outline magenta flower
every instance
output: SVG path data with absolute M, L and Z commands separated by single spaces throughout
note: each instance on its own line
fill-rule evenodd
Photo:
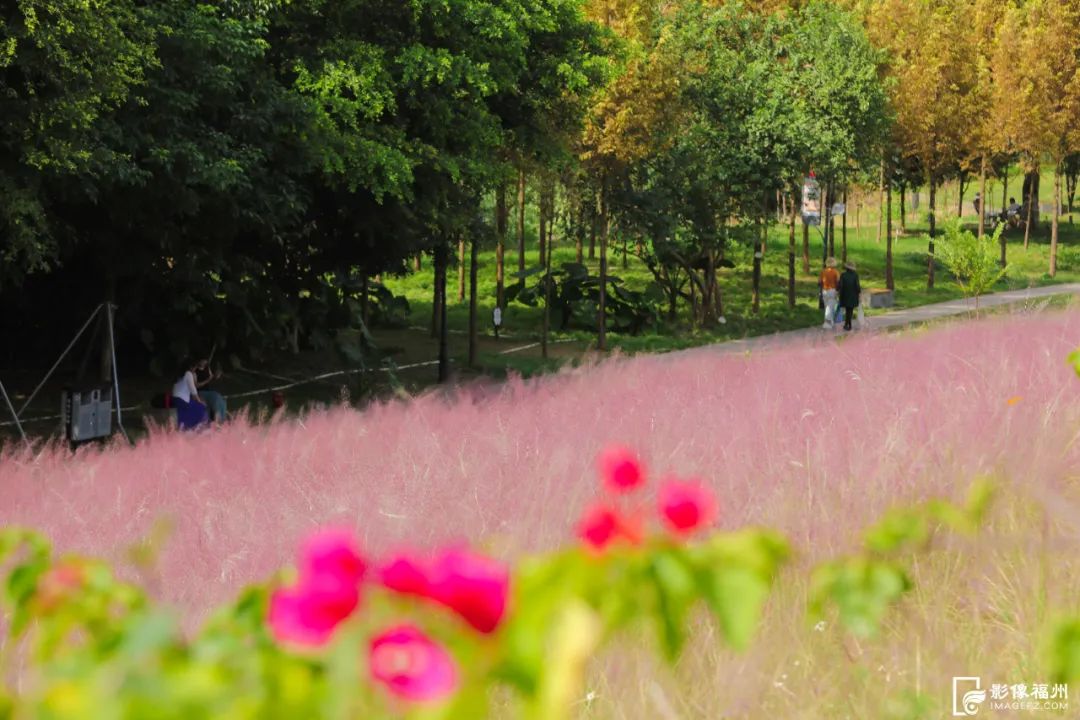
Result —
M 609 506 L 600 504 L 591 507 L 585 511 L 577 526 L 577 535 L 587 545 L 596 550 L 603 550 L 611 544 L 621 540 L 633 544 L 641 543 L 643 532 L 638 518 L 628 518 Z
M 400 554 L 378 569 L 379 582 L 385 587 L 398 593 L 423 597 L 428 597 L 430 590 L 427 570 L 422 562 L 407 554 Z
M 353 534 L 349 530 L 335 528 L 320 531 L 308 537 L 303 545 L 301 553 L 301 577 L 331 577 L 342 583 L 356 585 L 364 578 L 367 565 L 361 554 Z
M 273 635 L 279 642 L 308 647 L 320 647 L 330 640 L 336 628 L 349 617 L 359 604 L 359 589 L 355 583 L 342 583 L 326 575 L 325 577 L 304 578 L 294 587 L 278 589 L 271 595 L 268 620 Z
M 717 515 L 717 505 L 714 495 L 704 484 L 697 480 L 684 482 L 671 478 L 662 486 L 659 496 L 659 509 L 666 525 L 677 534 L 688 535 L 712 523 Z
M 645 471 L 642 463 L 634 452 L 622 446 L 613 445 L 605 449 L 598 458 L 598 467 L 602 480 L 609 491 L 616 493 L 623 493 L 630 492 L 638 488 L 644 483 Z
M 427 702 L 441 699 L 455 691 L 458 682 L 456 665 L 448 652 L 416 626 L 405 624 L 388 629 L 371 641 L 369 659 L 370 672 L 374 680 L 386 687 L 389 692 L 400 698 L 415 702 Z
M 506 612 L 509 590 L 509 572 L 505 565 L 493 559 L 461 549 L 452 549 L 444 552 L 434 561 L 428 580 L 427 597 L 457 612 L 468 624 L 481 633 L 491 633 L 497 629 Z
M 589 546 L 597 550 L 603 550 L 619 536 L 620 521 L 616 512 L 607 506 L 597 505 L 587 510 L 579 522 L 577 529 L 578 537 Z

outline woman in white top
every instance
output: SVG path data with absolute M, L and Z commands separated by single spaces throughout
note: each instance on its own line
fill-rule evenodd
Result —
M 178 424 L 181 430 L 193 429 L 209 421 L 208 412 L 205 404 L 199 396 L 194 373 L 196 362 L 190 362 L 185 364 L 186 369 L 183 375 L 174 385 L 172 389 L 172 405 L 176 408 Z

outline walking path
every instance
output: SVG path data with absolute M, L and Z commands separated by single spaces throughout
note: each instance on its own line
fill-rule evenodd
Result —
M 974 300 L 961 299 L 904 309 L 880 311 L 866 317 L 865 329 L 856 332 L 877 331 L 900 328 L 972 312 L 975 308 Z M 781 347 L 790 343 L 806 339 L 827 339 L 846 334 L 843 330 L 833 331 L 824 330 L 819 326 L 723 342 L 682 351 L 674 354 L 701 352 L 741 353 Z M 1000 292 L 981 296 L 978 301 L 980 310 L 1044 300 L 1060 295 L 1080 295 L 1080 283 L 1071 283 Z

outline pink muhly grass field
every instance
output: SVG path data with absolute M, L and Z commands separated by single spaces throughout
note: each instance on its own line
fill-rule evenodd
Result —
M 378 552 L 405 544 L 422 548 L 461 538 L 487 544 L 502 554 L 548 548 L 571 541 L 574 521 L 597 490 L 593 459 L 613 440 L 638 449 L 653 476 L 667 470 L 707 478 L 720 498 L 722 527 L 763 524 L 779 528 L 806 551 L 825 554 L 844 548 L 853 534 L 895 501 L 964 491 L 973 475 L 999 468 L 1040 493 L 1051 493 L 1075 466 L 1077 447 L 1063 455 L 1064 444 L 1078 430 L 1080 383 L 1064 359 L 1080 342 L 1080 312 L 960 325 L 921 334 L 857 338 L 841 343 L 798 344 L 776 351 L 737 357 L 700 350 L 673 356 L 642 356 L 533 381 L 383 405 L 360 412 L 335 408 L 263 427 L 241 422 L 204 436 L 159 432 L 136 448 L 45 453 L 31 460 L 9 448 L 0 465 L 0 523 L 32 526 L 48 534 L 61 549 L 121 559 L 123 549 L 145 538 L 158 518 L 175 526 L 160 559 L 161 596 L 196 615 L 292 560 L 298 540 L 315 526 L 328 523 L 354 526 L 367 549 Z
M 153 575 L 140 578 L 156 595 L 177 607 L 191 625 L 249 584 L 292 562 L 298 540 L 317 525 L 354 526 L 367 551 L 376 553 L 406 546 L 424 549 L 452 540 L 470 540 L 503 557 L 573 542 L 573 524 L 598 491 L 593 458 L 612 441 L 637 449 L 648 466 L 651 493 L 661 472 L 702 477 L 718 494 L 720 526 L 770 525 L 790 537 L 801 564 L 855 550 L 859 532 L 890 506 L 932 496 L 961 498 L 975 475 L 993 474 L 1006 488 L 1000 503 L 1020 506 L 1022 496 L 1050 510 L 1073 540 L 1080 531 L 1077 483 L 1080 382 L 1065 358 L 1080 342 L 1080 312 L 1073 310 L 962 323 L 930 331 L 794 343 L 745 356 L 702 349 L 679 354 L 618 359 L 544 378 L 384 404 L 362 411 L 333 409 L 261 426 L 242 421 L 202 435 L 157 432 L 133 449 L 118 446 L 71 454 L 53 449 L 31 459 L 11 446 L 0 457 L 0 523 L 32 526 L 48 534 L 62 550 L 126 561 L 126 548 L 146 537 L 160 518 L 173 523 Z M 756 650 L 718 662 L 716 653 L 701 651 L 681 669 L 739 679 L 742 694 L 720 706 L 737 714 L 766 694 L 777 694 L 777 711 L 792 715 L 773 678 L 777 649 L 768 661 Z M 794 610 L 766 619 L 763 637 L 785 646 L 798 617 Z M 1006 513 L 1002 523 L 1022 533 L 1008 542 L 1034 543 L 1042 523 Z M 944 591 L 951 597 L 967 596 L 981 579 L 993 584 L 994 568 L 985 568 Z M 1078 589 L 1076 560 L 1061 566 L 1063 592 Z M 662 697 L 648 717 L 664 715 Z M 636 672 L 616 662 L 613 675 Z M 909 660 L 907 643 L 892 655 Z

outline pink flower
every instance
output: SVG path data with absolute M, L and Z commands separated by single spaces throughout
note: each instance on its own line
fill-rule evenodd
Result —
M 611 492 L 620 493 L 632 492 L 643 484 L 645 473 L 643 465 L 637 456 L 629 449 L 621 446 L 613 445 L 605 449 L 598 458 L 598 466 L 601 477 L 605 485 Z
M 698 480 L 684 482 L 671 478 L 662 486 L 659 496 L 659 508 L 665 523 L 671 530 L 679 534 L 690 534 L 713 522 L 717 515 L 717 503 L 711 491 Z
M 457 672 L 453 659 L 446 650 L 413 625 L 400 625 L 387 630 L 371 641 L 369 659 L 370 671 L 374 680 L 387 688 L 390 693 L 402 699 L 417 702 L 438 700 L 452 693 L 457 685 Z
M 506 611 L 509 591 L 509 573 L 505 565 L 490 558 L 461 549 L 452 549 L 446 551 L 434 561 L 429 578 L 427 595 L 433 600 L 457 612 L 468 624 L 481 633 L 490 633 L 497 629 Z
M 379 580 L 384 587 L 402 594 L 428 597 L 430 589 L 426 570 L 422 562 L 407 554 L 401 554 L 393 559 L 378 570 Z
M 294 587 L 278 589 L 271 595 L 268 619 L 274 637 L 280 642 L 303 646 L 318 647 L 327 643 L 338 625 L 347 619 L 359 604 L 359 590 L 356 584 L 340 582 L 329 576 L 304 578 Z
M 308 537 L 303 546 L 301 554 L 301 577 L 331 577 L 340 582 L 354 585 L 359 584 L 365 574 L 367 567 L 352 533 L 348 530 L 335 528 L 320 531 Z
M 640 524 L 625 517 L 616 510 L 604 505 L 596 505 L 585 511 L 577 527 L 577 535 L 586 544 L 596 550 L 603 550 L 612 543 L 622 540 L 635 544 L 641 541 L 641 534 Z

